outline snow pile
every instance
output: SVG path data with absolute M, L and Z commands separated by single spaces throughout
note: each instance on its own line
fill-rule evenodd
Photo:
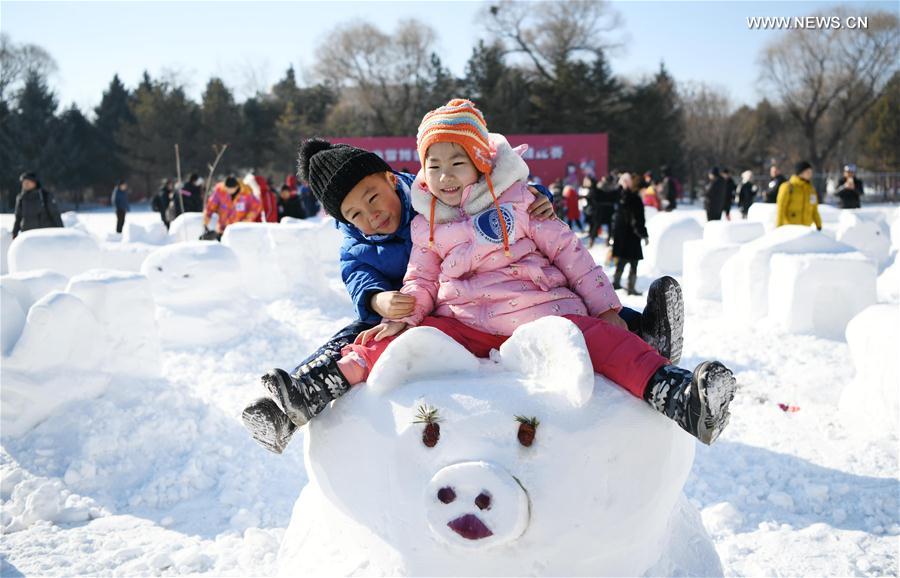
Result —
M 900 259 L 895 256 L 892 264 L 885 268 L 885 269 L 878 278 L 877 283 L 878 300 L 881 301 L 895 303 L 900 302 Z
M 159 346 L 155 324 L 147 309 L 152 306 L 147 280 L 141 276 L 109 271 L 94 271 L 72 279 L 66 292 L 54 290 L 39 298 L 30 308 L 24 307 L 23 284 L 9 283 L 5 277 L 2 289 L 4 301 L 14 302 L 19 308 L 4 303 L 4 314 L 8 308 L 13 315 L 3 321 L 3 364 L 2 415 L 4 435 L 20 435 L 73 400 L 93 398 L 105 392 L 112 375 L 120 372 L 134 377 L 155 376 L 160 372 Z M 21 315 L 28 311 L 23 323 Z
M 278 298 L 287 294 L 287 281 L 275 257 L 275 248 L 269 233 L 281 225 L 274 223 L 241 223 L 233 224 L 227 227 L 222 237 L 222 244 L 232 249 L 240 262 L 245 289 L 253 297 L 266 300 Z M 304 247 L 294 247 L 299 253 Z
M 12 238 L 10 231 L 4 227 L 0 227 L 0 274 L 4 274 L 8 273 L 8 253 Z
M 778 253 L 798 254 L 803 253 L 826 253 L 837 254 L 853 252 L 853 248 L 833 240 L 812 228 L 795 225 L 785 225 L 741 247 L 737 254 L 727 260 L 722 268 L 722 308 L 725 314 L 746 323 L 755 323 L 769 314 L 769 290 L 772 256 Z M 840 276 L 834 280 L 842 283 L 854 281 Z M 821 279 L 824 287 L 828 286 L 829 279 Z M 807 299 L 816 300 L 816 295 L 807 295 Z
M 876 286 L 877 268 L 871 260 L 859 252 L 837 254 L 798 254 L 776 253 L 771 257 L 768 290 L 769 318 L 779 327 L 788 332 L 810 334 L 837 340 L 842 339 L 848 322 L 860 312 L 877 301 Z
M 0 515 L 0 526 L 5 534 L 19 531 L 29 527 L 38 522 L 49 522 L 55 524 L 69 524 L 88 521 L 106 515 L 105 511 L 89 498 L 77 495 L 66 489 L 60 480 L 33 476 L 20 469 L 11 467 L 5 463 L 0 470 L 2 474 L 2 487 L 0 487 L 0 496 L 6 504 Z
M 765 231 L 761 223 L 749 221 L 710 221 L 703 228 L 703 239 L 684 242 L 684 258 L 683 288 L 685 297 L 699 299 L 713 299 L 717 300 L 721 298 L 721 270 L 725 262 L 739 250 L 742 245 L 762 236 Z
M 123 239 L 103 242 L 101 246 L 102 251 L 101 256 L 103 268 L 135 272 L 140 272 L 144 260 L 154 251 L 159 248 L 158 245 L 141 242 L 124 242 Z
M 846 210 L 841 213 L 836 234 L 836 240 L 851 246 L 871 259 L 879 266 L 886 264 L 890 251 L 890 236 L 886 225 L 881 221 L 874 219 L 863 213 L 857 213 L 852 210 Z M 880 212 L 876 214 L 883 216 Z
M 893 210 L 893 214 L 889 221 L 889 225 L 891 244 L 891 251 L 894 255 L 900 252 L 900 208 Z
M 51 269 L 69 277 L 91 269 L 101 267 L 102 263 L 101 249 L 94 237 L 78 229 L 58 228 L 47 228 L 26 231 L 13 240 L 9 250 L 9 266 L 11 273 L 36 269 Z
M 520 328 L 491 361 L 477 361 L 449 338 L 426 328 L 413 329 L 391 345 L 379 363 L 417 371 L 398 381 L 396 372 L 373 373 L 370 385 L 356 388 L 309 424 L 305 457 L 310 480 L 297 502 L 279 554 L 280 575 L 637 575 L 650 574 L 721 576 L 720 562 L 694 508 L 680 494 L 693 460 L 694 440 L 642 402 L 592 372 L 581 334 L 562 318 L 546 318 Z M 437 409 L 440 429 L 437 445 L 430 448 L 423 443 L 424 425 L 416 422 L 420 407 Z M 519 442 L 516 415 L 539 419 L 533 444 L 529 448 Z M 437 374 L 447 375 L 459 361 L 456 375 L 440 380 L 426 370 L 438 361 Z
M 156 317 L 163 342 L 170 346 L 195 347 L 225 342 L 238 336 L 254 321 L 261 304 L 246 295 L 242 282 L 242 268 L 237 256 L 230 248 L 217 242 L 193 241 L 166 246 L 157 250 L 144 260 L 141 271 L 150 281 L 156 309 Z
M 61 219 L 65 228 L 78 230 L 89 234 L 90 232 L 87 226 L 80 218 L 78 213 L 74 211 L 69 211 L 61 214 Z
M 900 357 L 897 352 L 900 341 L 900 309 L 895 304 L 871 306 L 858 315 L 847 325 L 846 335 L 857 377 L 843 390 L 840 405 L 845 421 L 856 431 L 863 431 L 875 438 L 888 434 L 896 437 L 898 429 L 897 419 L 900 414 Z
M 751 205 L 748 213 L 747 220 L 751 222 L 761 223 L 764 227 L 767 233 L 772 231 L 776 228 L 777 214 L 777 205 L 774 203 L 766 203 L 756 202 Z
M 172 240 L 176 242 L 181 242 L 194 241 L 198 240 L 204 231 L 203 224 L 203 214 L 195 212 L 188 212 L 178 215 L 170 224 L 169 231 L 169 235 Z M 215 224 L 217 221 L 217 215 L 213 215 L 210 224 L 210 229 L 215 229 Z
M 122 243 L 144 243 L 154 245 L 162 245 L 169 243 L 168 233 L 163 223 L 158 221 L 145 225 L 132 221 L 126 221 L 123 229 L 122 238 Z
M 649 243 L 644 250 L 645 262 L 649 270 L 655 271 L 662 274 L 681 274 L 683 266 L 683 247 L 686 242 L 703 238 L 703 229 L 699 222 L 690 215 L 676 211 L 660 213 L 647 221 L 647 228 L 649 236 Z

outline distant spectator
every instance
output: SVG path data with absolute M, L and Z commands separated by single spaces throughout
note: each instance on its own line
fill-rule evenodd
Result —
M 260 201 L 260 210 L 257 215 L 255 220 L 258 222 L 278 222 L 277 198 L 269 185 L 268 179 L 256 173 L 256 171 L 250 171 L 244 178 L 244 184 L 248 185 L 254 195 Z
M 650 206 L 660 211 L 660 203 L 656 188 L 653 182 L 653 177 L 652 173 L 648 171 L 642 176 L 640 187 L 640 196 L 644 206 Z
M 316 216 L 318 214 L 320 207 L 307 182 L 301 182 L 299 188 L 298 195 L 302 204 L 305 214 L 307 218 Z
M 123 229 L 126 214 L 130 208 L 128 196 L 128 185 L 126 181 L 120 180 L 114 189 L 111 195 L 111 205 L 115 208 L 116 216 L 116 232 L 121 233 Z
M 565 206 L 565 201 L 563 197 L 563 183 L 561 178 L 556 178 L 550 185 L 548 189 L 550 191 L 552 198 L 552 203 L 557 216 L 560 220 L 565 220 L 565 215 L 566 211 Z
M 188 178 L 179 191 L 182 198 L 184 212 L 199 212 L 203 211 L 204 205 L 203 190 L 202 185 L 204 180 L 196 173 L 191 173 Z M 179 215 L 181 208 L 179 204 Z
M 221 235 L 228 226 L 236 222 L 255 222 L 260 212 L 260 205 L 249 186 L 240 182 L 235 176 L 229 176 L 225 181 L 217 184 L 212 195 L 208 199 L 203 216 L 203 226 L 207 229 L 213 213 L 218 214 L 217 232 Z
M 671 212 L 677 208 L 678 186 L 677 181 L 673 176 L 670 168 L 665 165 L 662 169 L 663 180 L 661 181 L 659 193 L 662 206 L 664 211 Z
M 299 219 L 306 218 L 302 203 L 296 192 L 287 183 L 281 187 L 278 202 L 278 218 L 279 222 L 285 217 L 291 217 Z
M 615 273 L 613 279 L 613 286 L 616 290 L 621 288 L 621 279 L 626 265 L 630 266 L 626 292 L 630 295 L 639 295 L 636 289 L 637 270 L 638 262 L 643 258 L 641 242 L 648 242 L 648 234 L 645 223 L 644 205 L 640 197 L 639 190 L 642 185 L 641 178 L 636 175 L 632 176 L 628 173 L 623 173 L 619 180 L 621 194 L 614 222 L 612 252 L 617 261 Z
M 170 200 L 174 193 L 173 183 L 171 179 L 163 179 L 162 184 L 159 190 L 152 199 L 151 204 L 152 209 L 160 214 L 160 218 L 168 230 L 170 223 L 167 219 L 166 213 Z
M 732 206 L 735 202 L 735 198 L 737 190 L 737 185 L 731 176 L 730 169 L 724 168 L 720 171 L 725 184 L 725 195 L 723 211 L 726 219 L 730 220 L 730 211 Z
M 861 207 L 861 198 L 864 193 L 864 187 L 862 179 L 856 177 L 857 169 L 855 164 L 849 164 L 844 167 L 844 174 L 842 179 L 839 183 L 835 193 L 839 200 L 839 208 L 844 209 L 853 209 Z
M 770 176 L 771 180 L 769 181 L 765 196 L 765 203 L 776 203 L 777 201 L 778 192 L 782 184 L 788 180 L 782 175 L 778 166 L 772 165 L 770 168 Z
M 738 200 L 741 214 L 743 219 L 747 219 L 750 207 L 753 203 L 758 193 L 758 187 L 752 181 L 753 176 L 752 171 L 746 170 L 741 175 L 742 183 L 738 195 Z
M 583 231 L 583 227 L 580 218 L 581 217 L 578 203 L 579 199 L 577 190 L 572 185 L 565 185 L 563 189 L 563 197 L 565 202 L 566 212 L 566 221 L 571 229 L 577 226 L 579 231 Z
M 813 169 L 809 162 L 801 161 L 795 166 L 795 174 L 786 182 L 782 184 L 779 190 L 777 200 L 777 214 L 776 227 L 791 224 L 806 226 L 815 223 L 817 230 L 822 230 L 822 222 L 818 210 L 818 195 L 812 183 Z
M 41 228 L 64 227 L 54 196 L 42 187 L 35 173 L 27 172 L 20 175 L 21 191 L 15 198 L 15 218 L 12 233 L 13 238 L 17 237 L 20 232 Z
M 708 221 L 721 220 L 725 205 L 726 188 L 726 184 L 720 173 L 718 167 L 713 167 L 708 174 L 709 183 L 706 189 L 704 202 Z

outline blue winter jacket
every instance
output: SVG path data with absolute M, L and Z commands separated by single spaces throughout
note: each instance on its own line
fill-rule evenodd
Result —
M 412 220 L 417 214 L 410 204 L 410 188 L 414 179 L 414 175 L 394 171 L 398 181 L 396 191 L 401 200 L 403 213 L 400 224 L 396 232 L 389 235 L 364 236 L 355 226 L 337 221 L 336 226 L 345 237 L 340 252 L 342 279 L 346 286 L 357 312 L 358 319 L 367 323 L 376 324 L 381 322 L 382 317 L 370 309 L 369 302 L 374 293 L 386 291 L 395 291 L 400 289 L 408 264 L 412 246 L 410 225 Z M 551 200 L 553 196 L 544 186 L 532 185 Z
M 111 204 L 115 209 L 128 211 L 130 207 L 128 199 L 128 191 L 120 188 L 116 187 L 112 193 L 111 198 Z

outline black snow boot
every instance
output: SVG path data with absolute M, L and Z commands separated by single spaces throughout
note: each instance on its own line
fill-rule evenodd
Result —
M 242 419 L 245 426 L 255 441 L 268 450 L 277 454 L 281 454 L 289 443 L 294 433 L 298 428 L 278 406 L 271 398 L 259 398 L 247 406 L 242 413 Z
M 295 425 L 301 427 L 318 414 L 333 400 L 341 396 L 350 389 L 350 385 L 337 366 L 338 359 L 325 353 L 299 368 L 294 376 L 281 369 L 274 369 L 262 376 L 262 381 L 272 398 Z
M 655 409 L 673 420 L 683 429 L 707 445 L 712 444 L 724 429 L 730 418 L 729 405 L 734 397 L 736 382 L 732 372 L 718 361 L 708 361 L 700 364 L 692 373 L 684 369 L 671 365 L 663 366 L 653 375 L 644 392 L 644 399 Z
M 642 293 L 636 290 L 637 272 L 637 261 L 630 261 L 629 277 L 627 282 L 628 284 L 626 289 L 628 295 L 638 296 Z
M 646 305 L 641 318 L 641 337 L 674 365 L 678 364 L 681 358 L 683 342 L 684 305 L 681 287 L 676 280 L 669 276 L 665 276 L 657 279 L 652 283 L 648 291 Z

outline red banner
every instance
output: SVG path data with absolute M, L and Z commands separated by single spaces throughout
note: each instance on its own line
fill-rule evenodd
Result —
M 506 135 L 512 147 L 527 143 L 529 149 L 524 156 L 533 176 L 538 177 L 544 185 L 548 185 L 557 178 L 561 178 L 569 184 L 578 185 L 585 174 L 602 175 L 608 173 L 608 136 L 604 133 L 592 134 L 552 134 Z M 420 168 L 414 137 L 335 137 L 327 140 L 336 143 L 344 143 L 375 152 L 396 170 L 402 170 L 415 174 Z

